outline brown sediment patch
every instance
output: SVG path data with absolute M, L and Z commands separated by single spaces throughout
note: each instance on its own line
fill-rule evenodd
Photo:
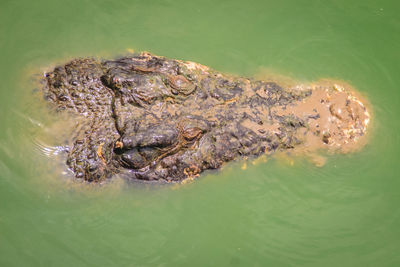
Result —
M 366 145 L 370 137 L 372 109 L 369 100 L 348 83 L 340 80 L 330 79 L 321 79 L 315 82 L 305 82 L 301 83 L 292 78 L 279 74 L 272 70 L 267 68 L 261 68 L 255 77 L 260 80 L 275 82 L 281 86 L 295 90 L 311 90 L 312 94 L 301 101 L 285 106 L 277 106 L 268 111 L 274 115 L 283 116 L 289 116 L 293 115 L 302 119 L 307 122 L 307 129 L 300 129 L 295 136 L 303 143 L 288 151 L 284 151 L 275 153 L 275 157 L 281 159 L 289 165 L 294 165 L 294 157 L 305 157 L 316 166 L 322 166 L 327 162 L 326 154 L 339 153 L 345 154 L 359 151 Z M 252 128 L 256 131 L 263 126 L 254 124 Z M 270 126 L 280 127 L 278 123 L 271 122 Z M 272 132 L 278 132 L 277 127 Z M 260 112 L 265 115 L 265 111 Z M 259 163 L 263 161 L 253 161 Z M 249 127 L 252 125 L 245 125 Z
M 342 81 L 328 79 L 324 79 L 307 85 L 301 85 L 296 87 L 313 90 L 311 96 L 300 101 L 284 107 L 276 107 L 271 111 L 276 115 L 287 116 L 292 114 L 307 121 L 307 130 L 298 132 L 297 137 L 302 140 L 302 145 L 297 146 L 290 154 L 297 156 L 304 155 L 317 166 L 323 166 L 327 159 L 319 153 L 325 151 L 329 153 L 349 153 L 358 151 L 364 147 L 368 140 L 369 136 L 367 133 L 370 126 L 371 114 L 369 102 L 358 92 L 350 85 Z

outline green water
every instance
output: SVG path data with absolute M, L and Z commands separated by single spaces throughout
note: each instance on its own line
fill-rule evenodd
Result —
M 400 266 L 400 173 L 399 153 L 400 145 L 400 22 L 398 1 L 301 0 L 281 1 L 200 1 L 178 0 L 120 1 L 90 0 L 56 1 L 0 0 L 0 13 L 0 266 L 304 266 Z M 241 170 L 241 163 L 229 164 L 219 173 L 209 173 L 192 183 L 180 186 L 153 186 L 137 184 L 128 185 L 118 180 L 106 186 L 90 186 L 71 183 L 58 160 L 55 137 L 50 139 L 53 122 L 44 105 L 32 90 L 37 87 L 31 76 L 56 63 L 77 56 L 111 57 L 124 54 L 127 48 L 150 51 L 156 54 L 199 62 L 221 71 L 244 75 L 254 75 L 262 68 L 272 69 L 277 73 L 308 81 L 329 77 L 348 81 L 370 100 L 373 111 L 370 143 L 359 153 L 329 156 L 326 165 L 320 168 L 302 159 L 294 159 L 293 166 L 282 160 L 274 159 L 258 165 L 249 164 L 246 170 Z

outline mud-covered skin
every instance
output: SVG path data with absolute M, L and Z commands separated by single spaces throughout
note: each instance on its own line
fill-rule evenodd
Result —
M 101 181 L 115 173 L 121 173 L 134 179 L 172 181 L 179 181 L 189 177 L 193 177 L 205 170 L 218 168 L 224 163 L 241 157 L 254 156 L 294 147 L 307 141 L 306 136 L 312 135 L 323 144 L 329 145 L 331 138 L 337 137 L 343 142 L 363 136 L 366 126 L 357 114 L 349 109 L 350 101 L 344 102 L 347 118 L 342 118 L 335 110 L 335 105 L 329 105 L 330 112 L 329 125 L 333 123 L 341 130 L 337 123 L 351 123 L 358 132 L 340 137 L 333 132 L 329 132 L 330 126 L 315 125 L 315 121 L 321 119 L 321 114 L 316 109 L 305 112 L 291 112 L 290 108 L 309 99 L 315 91 L 311 88 L 301 89 L 280 87 L 277 83 L 256 80 L 223 74 L 196 63 L 163 58 L 146 53 L 136 55 L 111 61 L 101 61 L 93 59 L 76 59 L 45 74 L 45 98 L 56 105 L 57 110 L 66 110 L 83 117 L 83 122 L 76 131 L 68 150 L 67 164 L 77 177 L 89 181 Z M 335 91 L 333 87 L 324 89 L 327 93 L 327 102 Z M 356 109 L 366 109 L 362 105 Z

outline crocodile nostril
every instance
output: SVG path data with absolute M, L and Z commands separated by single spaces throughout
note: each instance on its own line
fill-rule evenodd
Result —
M 172 89 L 173 89 L 172 92 L 178 92 L 184 95 L 188 95 L 192 93 L 195 89 L 196 87 L 193 83 L 188 80 L 182 75 L 175 75 L 177 76 L 172 76 L 168 77 L 169 84 Z

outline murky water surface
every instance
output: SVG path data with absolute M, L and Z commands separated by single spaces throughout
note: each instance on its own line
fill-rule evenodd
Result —
M 400 145 L 400 75 L 400 33 L 399 4 L 395 1 L 170 1 L 89 1 L 5 1 L 0 2 L 0 120 L 0 266 L 9 266 L 259 266 L 398 266 L 400 262 L 400 175 L 399 153 Z M 313 81 L 323 78 L 339 79 L 351 84 L 372 104 L 372 115 L 369 143 L 359 152 L 343 155 L 326 155 L 326 163 L 321 168 L 304 158 L 284 155 L 271 159 L 228 164 L 221 172 L 210 172 L 190 184 L 166 186 L 127 183 L 118 179 L 104 186 L 81 184 L 72 181 L 61 159 L 60 146 L 68 137 L 67 119 L 55 118 L 46 107 L 34 76 L 54 65 L 79 56 L 112 57 L 126 53 L 128 48 L 137 51 L 145 50 L 164 56 L 199 62 L 221 71 L 252 77 L 258 73 L 288 76 L 301 81 Z

